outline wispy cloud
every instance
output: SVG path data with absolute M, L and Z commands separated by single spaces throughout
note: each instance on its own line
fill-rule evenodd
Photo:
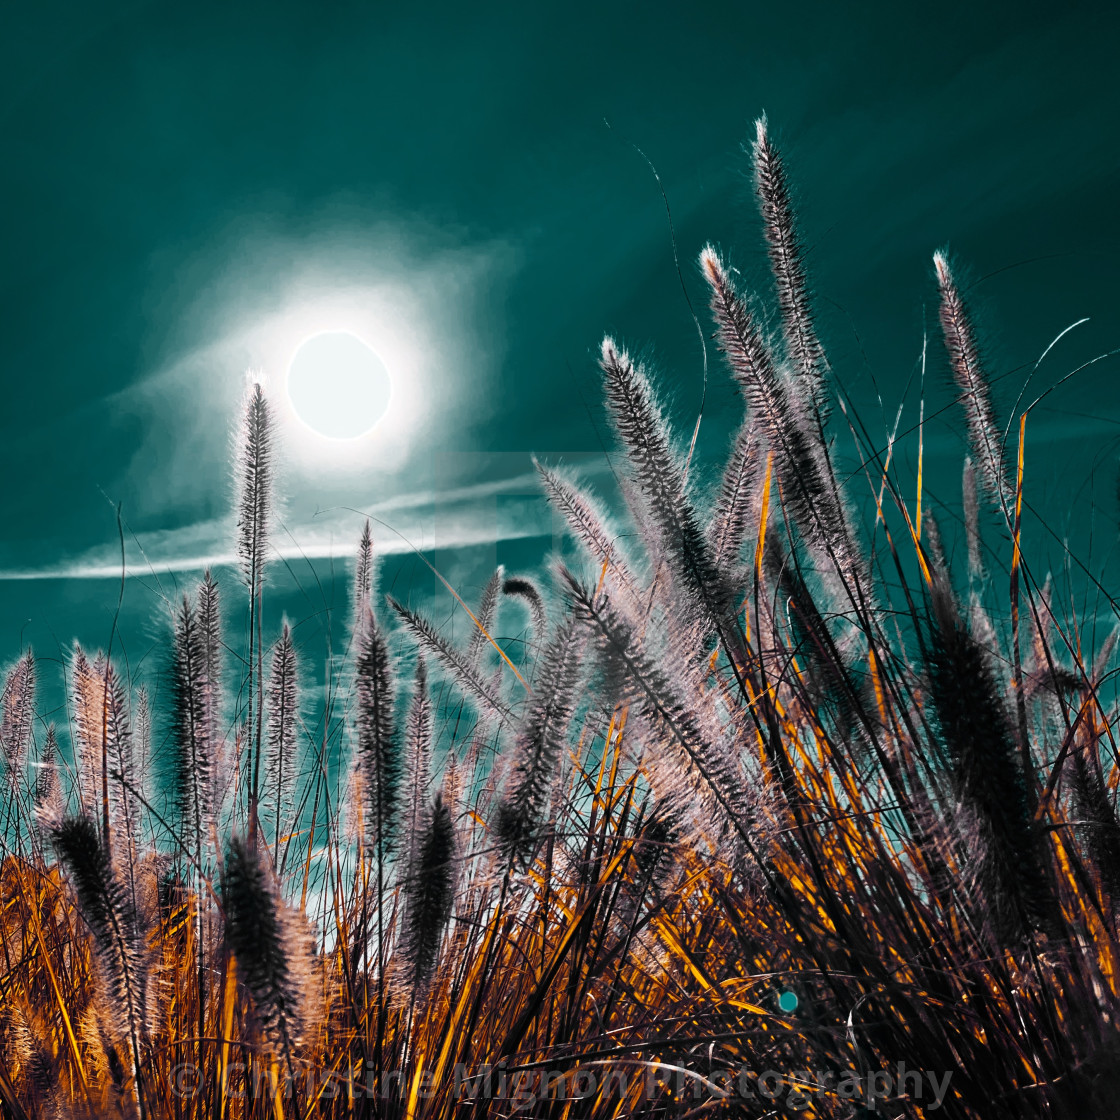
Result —
M 384 555 L 466 547 L 490 542 L 548 535 L 553 531 L 552 517 L 532 471 L 509 477 L 440 491 L 432 490 L 398 495 L 362 509 L 339 506 L 280 521 L 273 530 L 271 556 L 277 560 L 350 559 L 366 516 L 371 517 L 378 551 Z M 236 565 L 233 517 L 198 521 L 178 528 L 132 535 L 126 528 L 124 558 L 126 576 L 197 570 Z M 0 571 L 0 580 L 120 578 L 121 550 L 119 541 L 106 543 L 56 565 Z

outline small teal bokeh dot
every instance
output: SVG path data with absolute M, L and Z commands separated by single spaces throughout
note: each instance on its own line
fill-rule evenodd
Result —
M 793 991 L 785 991 L 780 994 L 778 1002 L 780 1010 L 787 1013 L 795 1011 L 798 1005 L 798 997 Z

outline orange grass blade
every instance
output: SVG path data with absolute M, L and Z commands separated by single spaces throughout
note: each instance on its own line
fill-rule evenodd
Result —
M 221 1018 L 221 1038 L 218 1087 L 219 1095 L 219 1120 L 225 1120 L 228 1096 L 228 1061 L 236 996 L 236 961 L 232 955 L 227 955 L 227 964 Z
M 62 994 L 43 939 L 38 912 L 32 905 L 29 909 L 33 916 L 34 931 L 60 1012 L 63 1025 L 72 1056 L 75 1062 L 87 1100 L 92 1106 L 87 1075 L 81 1056 L 80 1050 Z
M 923 464 L 924 458 L 924 396 L 920 404 L 920 412 L 918 434 L 918 453 L 915 520 L 917 538 L 920 542 L 922 527 Z
M 768 452 L 767 463 L 763 486 L 763 491 L 759 530 L 755 553 L 755 569 L 756 577 L 761 579 L 765 537 L 768 518 L 773 468 L 773 450 Z

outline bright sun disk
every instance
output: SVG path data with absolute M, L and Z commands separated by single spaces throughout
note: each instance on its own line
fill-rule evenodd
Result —
M 393 392 L 388 370 L 380 357 L 368 344 L 348 331 L 333 331 L 315 334 L 303 341 L 294 353 L 288 370 L 287 391 L 295 412 L 306 425 L 321 435 L 333 439 L 355 439 L 369 432 L 386 413 Z

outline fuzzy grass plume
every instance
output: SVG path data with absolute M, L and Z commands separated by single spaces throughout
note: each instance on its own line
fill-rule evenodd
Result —
M 54 844 L 72 879 L 82 915 L 90 930 L 98 966 L 99 989 L 99 1012 L 112 1029 L 112 1040 L 125 1043 L 131 1050 L 133 1076 L 139 1084 L 140 1069 L 149 1034 L 149 974 L 143 930 L 125 887 L 114 871 L 96 826 L 89 817 L 79 816 L 62 821 L 54 831 Z
M 297 659 L 290 624 L 285 620 L 281 628 L 281 633 L 273 649 L 266 698 L 268 717 L 267 797 L 274 809 L 273 851 L 279 851 L 281 835 L 293 812 L 292 788 L 295 784 L 299 733 L 299 676 Z
M 221 894 L 225 916 L 224 939 L 238 964 L 239 976 L 252 998 L 253 1011 L 265 1035 L 289 1068 L 308 1021 L 306 990 L 310 965 L 298 931 L 299 916 L 291 913 L 280 894 L 279 887 L 266 864 L 267 855 L 236 836 L 230 841 L 224 860 Z

